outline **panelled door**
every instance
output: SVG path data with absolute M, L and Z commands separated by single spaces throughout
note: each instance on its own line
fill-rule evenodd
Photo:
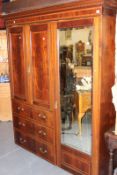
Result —
M 11 75 L 12 93 L 12 97 L 18 99 L 26 101 L 27 97 L 27 90 L 26 85 L 27 87 L 26 69 L 26 65 L 25 50 L 25 46 L 24 29 L 21 25 L 21 27 L 16 27 L 10 28 L 8 32 L 9 34 L 9 41 L 10 59 L 10 69 Z
M 33 93 L 32 99 L 32 103 L 48 109 L 53 109 L 54 101 L 54 59 L 51 54 L 52 52 L 52 48 L 51 43 L 52 39 L 51 32 L 51 24 L 43 24 L 41 25 L 32 25 L 30 26 L 31 38 L 31 50 L 32 64 L 31 62 L 32 68 L 32 95 Z

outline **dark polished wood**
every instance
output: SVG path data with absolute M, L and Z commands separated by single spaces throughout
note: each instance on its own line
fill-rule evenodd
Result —
M 59 8 L 63 8 L 67 9 L 72 8 L 75 6 L 75 8 L 82 8 L 95 6 L 99 6 L 99 5 L 107 7 L 116 8 L 117 8 L 117 1 L 115 0 L 92 0 L 94 1 L 89 0 L 85 1 L 87 0 L 73 0 L 75 1 L 71 0 L 47 0 L 43 1 L 45 0 L 37 1 L 30 0 L 23 2 L 25 1 L 22 0 L 18 1 L 10 3 L 3 4 L 3 11 L 7 13 L 12 12 L 12 13 L 15 12 L 19 12 L 29 10 L 36 9 L 47 8 L 48 11 L 50 11 L 50 8 L 47 7 L 53 7 L 53 6 L 55 7 L 51 9 L 54 9 L 55 8 L 59 10 Z M 65 7 L 62 7 L 63 6 Z
M 14 23 L 17 24 L 22 24 L 36 22 L 41 22 L 41 21 L 43 22 L 49 20 L 47 21 L 54 20 L 61 20 L 68 19 L 73 20 L 74 17 L 74 20 L 78 18 L 79 18 L 79 19 L 83 17 L 87 18 L 101 15 L 103 11 L 103 8 L 101 7 L 92 7 L 94 8 L 89 8 L 85 9 L 85 10 L 81 8 L 81 9 L 70 10 L 72 11 L 69 14 L 69 10 L 67 10 L 63 11 L 63 10 L 58 13 L 55 11 L 53 15 L 53 13 L 47 14 L 49 13 L 42 15 L 44 14 L 39 14 L 39 16 L 35 16 L 33 17 L 31 16 L 29 17 L 26 15 L 19 19 L 20 18 L 14 18 L 14 16 L 10 17 L 9 20 L 6 21 L 6 25 L 8 26 L 12 26 Z M 24 18 L 25 17 L 27 18 Z
M 62 150 L 62 162 L 61 166 L 65 168 L 66 169 L 72 170 L 70 171 L 74 174 L 78 174 L 77 173 L 81 175 L 85 175 L 89 174 L 87 175 L 91 174 L 91 157 L 88 155 L 74 149 L 72 149 L 69 147 L 64 145 L 63 144 L 61 148 Z
M 27 120 L 23 118 L 25 116 L 21 117 L 21 115 L 19 118 L 17 114 L 15 114 L 13 115 L 14 119 L 14 127 L 19 129 L 20 130 L 25 133 L 30 133 L 28 134 L 34 135 L 35 129 L 34 124 L 28 120 Z
M 75 174 L 98 175 L 103 175 L 107 174 L 108 168 L 108 158 L 107 151 L 104 139 L 104 134 L 114 123 L 115 110 L 112 101 L 111 88 L 114 83 L 114 64 L 115 44 L 114 40 L 115 36 L 115 25 L 117 2 L 114 0 L 80 0 L 72 2 L 67 0 L 55 1 L 33 1 L 29 0 L 29 4 L 23 1 L 12 2 L 11 5 L 6 6 L 6 10 L 9 14 L 5 16 L 8 35 L 8 43 L 10 67 L 11 83 L 15 132 L 15 137 L 16 143 L 51 162 L 60 166 L 70 171 Z M 81 26 L 85 24 L 93 25 L 94 38 L 93 45 L 93 80 L 92 113 L 92 152 L 90 156 L 79 151 L 67 147 L 61 144 L 61 128 L 60 124 L 61 120 L 60 113 L 60 98 L 59 69 L 58 46 L 58 37 L 57 32 L 59 25 L 63 25 L 60 27 L 66 27 L 75 25 Z M 34 127 L 34 133 L 32 136 L 31 133 L 32 127 Z M 21 126 L 19 126 L 18 122 L 21 122 Z M 27 128 L 23 126 L 24 122 Z M 35 6 L 38 10 L 34 10 Z M 21 8 L 24 4 L 24 9 Z M 52 143 L 48 140 L 53 140 Z M 30 9 L 33 4 L 34 6 Z
M 45 143 L 40 140 L 41 141 L 36 142 L 36 154 L 40 156 L 45 159 L 46 159 L 51 162 L 55 162 L 54 158 L 55 160 L 54 151 L 55 153 L 55 149 L 52 145 Z
M 113 159 L 115 151 L 116 149 L 117 151 L 117 135 L 114 134 L 114 130 L 113 132 L 112 130 L 105 133 L 105 138 L 106 142 L 109 152 L 110 157 L 109 162 L 108 175 L 113 175 L 114 166 L 113 165 Z
M 53 144 L 55 142 L 53 138 L 54 138 L 54 134 L 53 129 L 39 125 L 35 125 L 35 136 L 38 138 L 40 138 L 45 141 L 51 144 Z
M 46 126 L 46 122 L 43 126 L 42 124 L 41 126 L 39 121 L 37 122 L 33 117 L 32 112 L 30 109 L 31 115 L 29 119 L 29 114 L 24 112 L 20 113 L 15 110 L 13 114 L 13 120 L 15 135 L 15 140 L 17 144 L 30 151 L 42 157 L 55 164 L 56 160 L 55 155 L 55 133 L 53 130 L 53 128 L 50 128 Z M 46 118 L 45 118 L 41 120 L 44 120 L 45 122 Z M 21 105 L 24 106 L 24 104 Z M 41 123 L 43 124 L 43 122 Z M 39 117 L 40 119 L 40 116 Z
M 70 21 L 67 21 L 58 23 L 58 29 L 70 28 L 74 28 L 86 26 L 89 27 L 87 26 L 92 26 L 93 24 L 93 19 L 85 19 L 81 20 L 76 20 L 72 21 L 74 20 Z
M 103 48 L 102 46 L 101 64 L 100 81 L 101 85 L 100 94 L 100 103 L 101 101 L 100 108 L 100 123 L 101 121 L 100 128 L 100 132 L 101 134 L 99 135 L 100 145 L 99 143 L 100 150 L 100 154 L 99 152 L 100 157 L 99 166 L 103 174 L 106 173 L 107 175 L 108 166 L 108 159 L 105 160 L 106 154 L 107 156 L 107 150 L 104 148 L 106 147 L 104 139 L 104 134 L 108 129 L 114 125 L 115 116 L 115 112 L 114 107 L 112 103 L 112 97 L 111 88 L 113 85 L 115 81 L 114 70 L 115 60 L 109 59 L 110 58 L 114 58 L 115 56 L 115 48 L 114 44 L 115 40 L 115 36 L 111 34 L 114 33 L 115 33 L 115 17 L 111 16 L 103 16 L 102 19 L 101 23 L 102 25 L 101 41 Z M 106 77 L 110 77 L 111 78 L 110 80 Z M 107 70 L 111 70 L 111 72 L 109 71 Z M 107 59 L 107 61 L 104 60 Z M 104 35 L 102 34 L 105 33 Z M 108 36 L 110 37 L 105 37 Z M 109 46 L 111 45 L 112 47 Z M 104 162 L 106 162 L 107 160 L 107 163 Z
M 54 138 L 54 134 L 53 129 L 40 125 L 34 121 L 32 120 L 31 122 L 29 119 L 22 115 L 22 116 L 18 114 L 14 113 L 13 115 L 14 121 L 13 120 L 14 124 L 14 127 L 18 129 L 17 130 L 21 131 L 30 136 L 33 138 L 35 138 L 36 141 L 37 139 L 37 141 L 41 139 L 42 140 L 49 143 L 50 144 L 54 145 L 54 141 L 55 142 L 53 138 Z
M 0 29 L 5 29 L 5 24 L 3 18 L 3 17 L 0 13 Z
M 40 122 L 38 123 L 45 126 L 46 124 L 46 126 L 51 128 L 55 128 L 55 123 L 54 114 L 51 112 L 50 112 L 43 110 L 40 109 L 36 110 L 38 109 L 33 109 L 32 112 L 32 119 L 36 121 L 36 122 Z
M 20 132 L 16 130 L 14 130 L 15 132 L 14 131 L 15 138 L 15 142 L 19 145 L 26 149 L 27 149 L 32 152 L 35 153 L 36 149 L 35 151 L 35 141 L 33 139 L 26 135 L 21 133 L 22 132 Z
M 10 63 L 13 69 L 12 76 L 11 74 L 12 88 L 12 97 L 15 98 L 13 97 L 23 100 L 27 101 L 27 97 L 26 82 L 27 84 L 26 77 L 26 67 L 25 56 L 24 52 L 25 52 L 24 48 L 25 43 L 24 38 L 23 27 L 14 27 L 9 29 L 9 47 L 12 52 L 10 52 L 10 57 L 13 58 L 9 60 L 11 61 Z
M 50 88 L 49 84 L 52 82 L 49 82 L 49 75 L 50 77 L 49 70 L 49 63 L 50 65 L 49 59 L 48 48 L 49 50 L 48 41 L 48 26 L 46 25 L 36 25 L 30 27 L 31 32 L 31 36 L 32 56 L 32 67 L 33 85 L 33 103 L 36 104 L 36 103 L 43 106 L 44 105 L 48 107 L 49 107 L 50 100 L 50 96 L 49 92 Z
M 33 95 L 32 100 L 33 104 L 38 104 L 39 106 L 43 106 L 47 108 L 48 109 L 52 109 L 53 97 L 53 83 L 51 77 L 52 69 L 51 64 L 52 64 L 51 60 L 50 49 L 49 41 L 50 43 L 50 37 L 49 32 L 50 32 L 47 24 L 42 24 L 44 25 L 32 25 L 30 26 L 31 38 L 31 47 L 32 67 L 32 76 L 33 82 L 32 87 Z
M 12 103 L 13 109 L 13 113 L 18 113 L 16 114 L 26 116 L 26 118 L 31 118 L 31 107 L 19 101 L 15 100 L 13 100 Z

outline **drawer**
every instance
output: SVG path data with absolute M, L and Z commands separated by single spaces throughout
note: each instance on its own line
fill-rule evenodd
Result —
M 41 142 L 36 142 L 36 154 L 40 156 L 41 157 L 42 157 L 47 160 L 51 162 L 54 162 L 55 158 L 55 156 L 54 158 L 55 154 L 54 147 L 48 144 Z
M 79 151 L 71 148 L 64 145 L 62 145 L 61 148 L 61 156 L 62 160 L 61 158 L 62 167 L 63 167 L 69 170 L 73 170 L 75 172 L 72 174 L 85 175 L 90 175 L 91 173 L 91 156 L 90 156 Z
M 34 134 L 34 124 L 33 124 L 29 121 L 22 118 L 20 118 L 16 116 L 14 116 L 14 121 L 13 119 L 14 127 L 19 129 L 24 132 L 26 132 L 30 134 Z
M 15 131 L 15 142 L 21 146 L 33 152 L 35 152 L 35 144 L 34 140 L 33 140 L 29 137 L 25 135 L 24 135 L 21 133 L 17 131 Z
M 45 126 L 45 125 L 49 127 L 53 128 L 55 124 L 54 120 L 53 113 L 45 111 L 39 110 L 33 110 L 32 113 L 32 118 L 40 124 Z
M 48 142 L 49 143 L 54 144 L 54 139 L 55 141 L 53 129 L 44 127 L 43 126 L 39 126 L 35 125 L 35 136 L 38 138 L 44 139 L 43 140 Z
M 31 110 L 29 106 L 21 103 L 22 102 L 19 102 L 13 101 L 12 105 L 13 103 L 13 112 L 19 114 L 19 115 L 23 115 L 27 117 L 31 117 Z

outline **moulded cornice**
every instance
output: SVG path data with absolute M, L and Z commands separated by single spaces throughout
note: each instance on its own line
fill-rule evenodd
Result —
M 33 13 L 34 15 L 41 11 L 41 13 L 47 13 L 64 10 L 77 9 L 92 7 L 101 6 L 106 8 L 117 9 L 117 0 L 24 0 L 17 0 L 13 2 L 5 3 L 3 5 L 3 10 L 2 8 L 3 15 L 12 14 L 16 13 L 19 14 L 22 12 L 23 12 L 22 15 L 27 14 L 29 17 Z

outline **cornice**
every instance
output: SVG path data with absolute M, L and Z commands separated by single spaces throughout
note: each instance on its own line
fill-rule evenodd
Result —
M 3 6 L 3 12 L 2 14 L 8 18 L 13 19 L 15 13 L 15 18 L 22 17 L 28 17 L 33 15 L 34 16 L 46 14 L 58 12 L 63 11 L 80 9 L 84 8 L 101 7 L 109 9 L 117 9 L 117 0 L 37 0 L 25 0 L 27 1 L 22 0 L 18 0 L 14 2 L 4 3 Z

